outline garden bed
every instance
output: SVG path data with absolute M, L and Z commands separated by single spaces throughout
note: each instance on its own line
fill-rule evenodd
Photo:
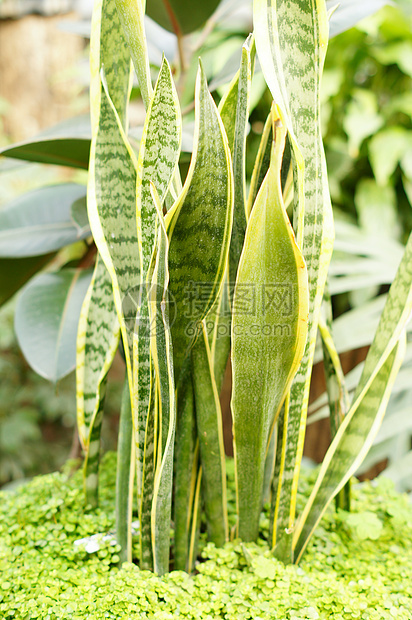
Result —
M 128 563 L 118 568 L 118 549 L 109 535 L 103 540 L 75 543 L 94 534 L 113 531 L 114 511 L 115 456 L 109 453 L 104 459 L 101 476 L 101 507 L 94 512 L 83 507 L 82 475 L 79 470 L 71 477 L 58 473 L 39 477 L 14 491 L 0 493 L 0 619 L 59 619 L 82 620 L 154 618 L 160 620 L 172 618 L 246 620 L 273 619 L 286 620 L 333 619 L 410 620 L 412 616 L 412 508 L 407 497 L 397 494 L 389 481 L 382 479 L 377 484 L 365 483 L 354 487 L 354 509 L 352 513 L 328 511 L 300 565 L 285 567 L 271 556 L 266 542 L 268 519 L 262 515 L 262 537 L 258 545 L 233 542 L 220 549 L 206 544 L 194 576 L 175 571 L 161 578 Z M 303 487 L 309 487 L 310 473 L 303 477 Z

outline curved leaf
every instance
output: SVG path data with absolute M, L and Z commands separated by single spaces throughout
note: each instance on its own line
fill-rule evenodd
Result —
M 46 379 L 56 382 L 74 369 L 76 361 L 76 337 L 80 312 L 91 278 L 91 272 L 68 269 L 55 273 L 41 274 L 32 280 L 25 288 L 19 297 L 16 308 L 15 321 L 15 330 L 20 347 L 28 362 L 35 371 Z
M 76 184 L 63 184 L 43 188 L 26 193 L 13 200 L 0 211 L 0 257 L 13 257 L 38 256 L 55 251 L 86 237 L 88 230 L 81 234 L 71 220 L 71 208 L 74 202 L 85 195 L 87 188 Z

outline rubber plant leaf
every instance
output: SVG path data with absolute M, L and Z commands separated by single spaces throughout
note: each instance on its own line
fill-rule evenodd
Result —
M 191 33 L 201 27 L 213 13 L 219 4 L 221 0 L 202 0 L 202 2 L 194 2 L 191 0 L 147 0 L 147 15 L 164 28 L 174 33 L 179 36 Z
M 88 116 L 80 116 L 65 121 L 40 133 L 34 138 L 0 149 L 0 156 L 34 162 L 66 166 L 75 168 L 88 169 L 91 136 L 90 125 L 90 120 Z
M 234 448 L 237 488 L 238 516 L 238 535 L 245 541 L 257 540 L 262 500 L 266 454 L 271 432 L 303 354 L 307 333 L 308 295 L 306 267 L 283 203 L 281 184 L 281 167 L 287 128 L 277 127 L 276 150 L 272 149 L 272 160 L 267 174 L 257 196 L 248 224 L 235 287 L 232 312 L 232 361 L 233 383 L 232 406 L 234 433 Z
M 88 236 L 91 232 L 85 231 L 81 235 L 71 218 L 71 208 L 73 203 L 85 195 L 86 191 L 85 187 L 78 184 L 71 183 L 45 187 L 23 194 L 4 206 L 0 213 L 0 258 L 17 258 L 31 256 L 38 256 L 53 252 Z
M 32 279 L 22 291 L 18 299 L 15 316 L 15 329 L 19 345 L 26 359 L 32 368 L 41 376 L 51 381 L 56 382 L 74 370 L 76 362 L 76 337 L 81 307 L 89 286 L 92 273 L 88 270 L 65 269 L 58 272 L 41 274 Z
M 308 337 L 304 356 L 291 388 L 286 444 L 286 454 L 279 508 L 281 517 L 277 524 L 279 542 L 295 525 L 296 497 L 305 432 L 310 383 L 319 314 L 332 251 L 334 233 L 326 167 L 321 134 L 319 91 L 328 39 L 327 13 L 324 0 L 254 0 L 254 23 L 257 51 L 262 70 L 273 97 L 280 109 L 280 115 L 288 130 L 288 138 L 291 148 L 294 171 L 294 225 L 298 244 L 302 251 L 307 265 L 309 288 L 309 302 Z M 291 556 L 290 544 L 289 549 L 282 559 L 288 561 Z
M 215 104 L 207 88 L 207 82 L 201 65 L 196 79 L 194 148 L 190 166 L 182 192 L 166 217 L 170 246 L 169 256 L 170 276 L 170 298 L 175 307 L 175 315 L 172 327 L 175 377 L 177 383 L 183 363 L 197 337 L 198 325 L 211 309 L 219 293 L 227 264 L 233 217 L 233 177 L 230 153 L 224 128 Z
M 11 259 L 0 259 L 0 306 L 4 304 L 38 272 L 54 258 L 55 253 L 34 257 L 27 257 Z
M 96 262 L 92 280 L 83 303 L 78 327 L 77 340 L 76 375 L 77 421 L 79 436 L 85 455 L 84 471 L 85 475 L 84 482 L 87 502 L 96 507 L 98 500 L 98 474 L 100 455 L 100 439 L 103 416 L 103 408 L 107 374 L 113 361 L 119 342 L 120 330 L 114 302 L 110 275 L 99 255 Z
M 173 482 L 174 445 L 176 421 L 176 404 L 173 362 L 172 340 L 168 313 L 169 309 L 167 288 L 169 280 L 168 265 L 168 250 L 169 242 L 161 208 L 161 204 L 154 185 L 152 184 L 153 200 L 158 209 L 159 227 L 159 238 L 156 259 L 151 282 L 150 302 L 151 346 L 156 379 L 156 385 L 158 404 L 158 413 L 159 443 L 157 451 L 157 463 L 154 481 L 153 501 L 151 518 L 152 524 L 152 539 L 154 571 L 160 575 L 169 571 L 170 542 L 170 530 Z
M 379 429 L 387 404 L 392 386 L 402 362 L 404 351 L 404 331 L 412 313 L 412 234 L 409 239 L 395 278 L 389 291 L 374 339 L 367 355 L 360 380 L 355 392 L 351 406 L 325 457 L 314 488 L 301 516 L 294 537 L 294 544 L 299 558 L 320 518 L 333 498 L 355 472 L 365 457 Z
M 114 300 L 122 335 L 130 388 L 133 384 L 132 362 L 133 358 L 133 339 L 138 303 L 137 299 L 140 283 L 139 248 L 136 221 L 136 158 L 125 136 L 126 109 L 130 88 L 130 56 L 117 12 L 114 0 L 103 0 L 102 4 L 95 5 L 92 24 L 91 53 L 91 102 L 92 140 L 87 197 L 89 221 L 96 245 L 112 280 Z

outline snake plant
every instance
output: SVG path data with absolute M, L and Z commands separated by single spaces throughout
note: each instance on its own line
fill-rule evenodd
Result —
M 92 133 L 87 196 L 88 218 L 98 253 L 94 274 L 82 308 L 77 345 L 77 393 L 79 432 L 85 455 L 85 489 L 88 503 L 97 504 L 100 433 L 106 377 L 120 337 L 127 367 L 118 452 L 117 531 L 123 559 L 132 559 L 131 523 L 133 511 L 138 511 L 139 566 L 162 574 L 173 568 L 191 571 L 195 560 L 200 524 L 205 523 L 209 539 L 219 546 L 235 535 L 246 541 L 257 540 L 263 498 L 271 498 L 271 542 L 274 555 L 286 563 L 299 561 L 323 513 L 353 475 L 377 434 L 405 348 L 405 327 L 412 310 L 412 239 L 408 243 L 351 403 L 333 340 L 326 283 L 335 234 L 321 132 L 319 91 L 328 41 L 328 11 L 324 0 L 253 0 L 254 31 L 243 45 L 239 69 L 217 107 L 209 91 L 207 72 L 199 59 L 195 89 L 193 150 L 187 175 L 181 178 L 182 111 L 179 101 L 184 75 L 171 69 L 165 57 L 153 85 L 145 33 L 144 0 L 97 0 L 94 7 L 91 44 L 91 111 Z M 305 509 L 297 515 L 296 502 L 305 433 L 310 384 L 318 328 L 322 337 L 334 436 Z M 234 532 L 228 529 L 225 459 L 219 395 L 229 356 L 232 370 L 233 447 L 236 477 L 237 521 Z M 246 179 L 246 140 L 256 56 L 273 101 L 263 132 L 251 180 Z M 128 110 L 134 67 L 147 115 L 138 149 L 129 139 Z M 171 7 L 162 21 L 174 25 Z M 182 29 L 177 32 L 180 45 L 187 20 L 182 16 Z M 163 11 L 161 2 L 150 4 L 150 11 Z

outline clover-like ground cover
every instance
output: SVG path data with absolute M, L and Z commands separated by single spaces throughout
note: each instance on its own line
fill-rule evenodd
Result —
M 0 619 L 84 620 L 152 618 L 158 620 L 173 618 L 211 620 L 273 619 L 288 620 L 331 619 L 412 620 L 412 508 L 407 497 L 398 495 L 388 480 L 381 479 L 376 486 L 368 482 L 354 488 L 354 510 L 351 514 L 329 510 L 300 565 L 286 567 L 272 557 L 265 539 L 268 521 L 262 516 L 262 539 L 258 545 L 233 542 L 220 549 L 206 544 L 194 576 L 176 571 L 160 578 L 129 563 L 118 569 L 118 548 L 110 539 L 86 546 L 73 543 L 78 539 L 113 530 L 115 455 L 107 454 L 102 465 L 100 508 L 94 512 L 83 507 L 82 477 L 80 470 L 71 477 L 58 473 L 37 478 L 13 492 L 0 493 Z M 302 493 L 309 488 L 311 473 L 303 478 Z M 234 493 L 229 479 L 232 521 L 234 514 Z

